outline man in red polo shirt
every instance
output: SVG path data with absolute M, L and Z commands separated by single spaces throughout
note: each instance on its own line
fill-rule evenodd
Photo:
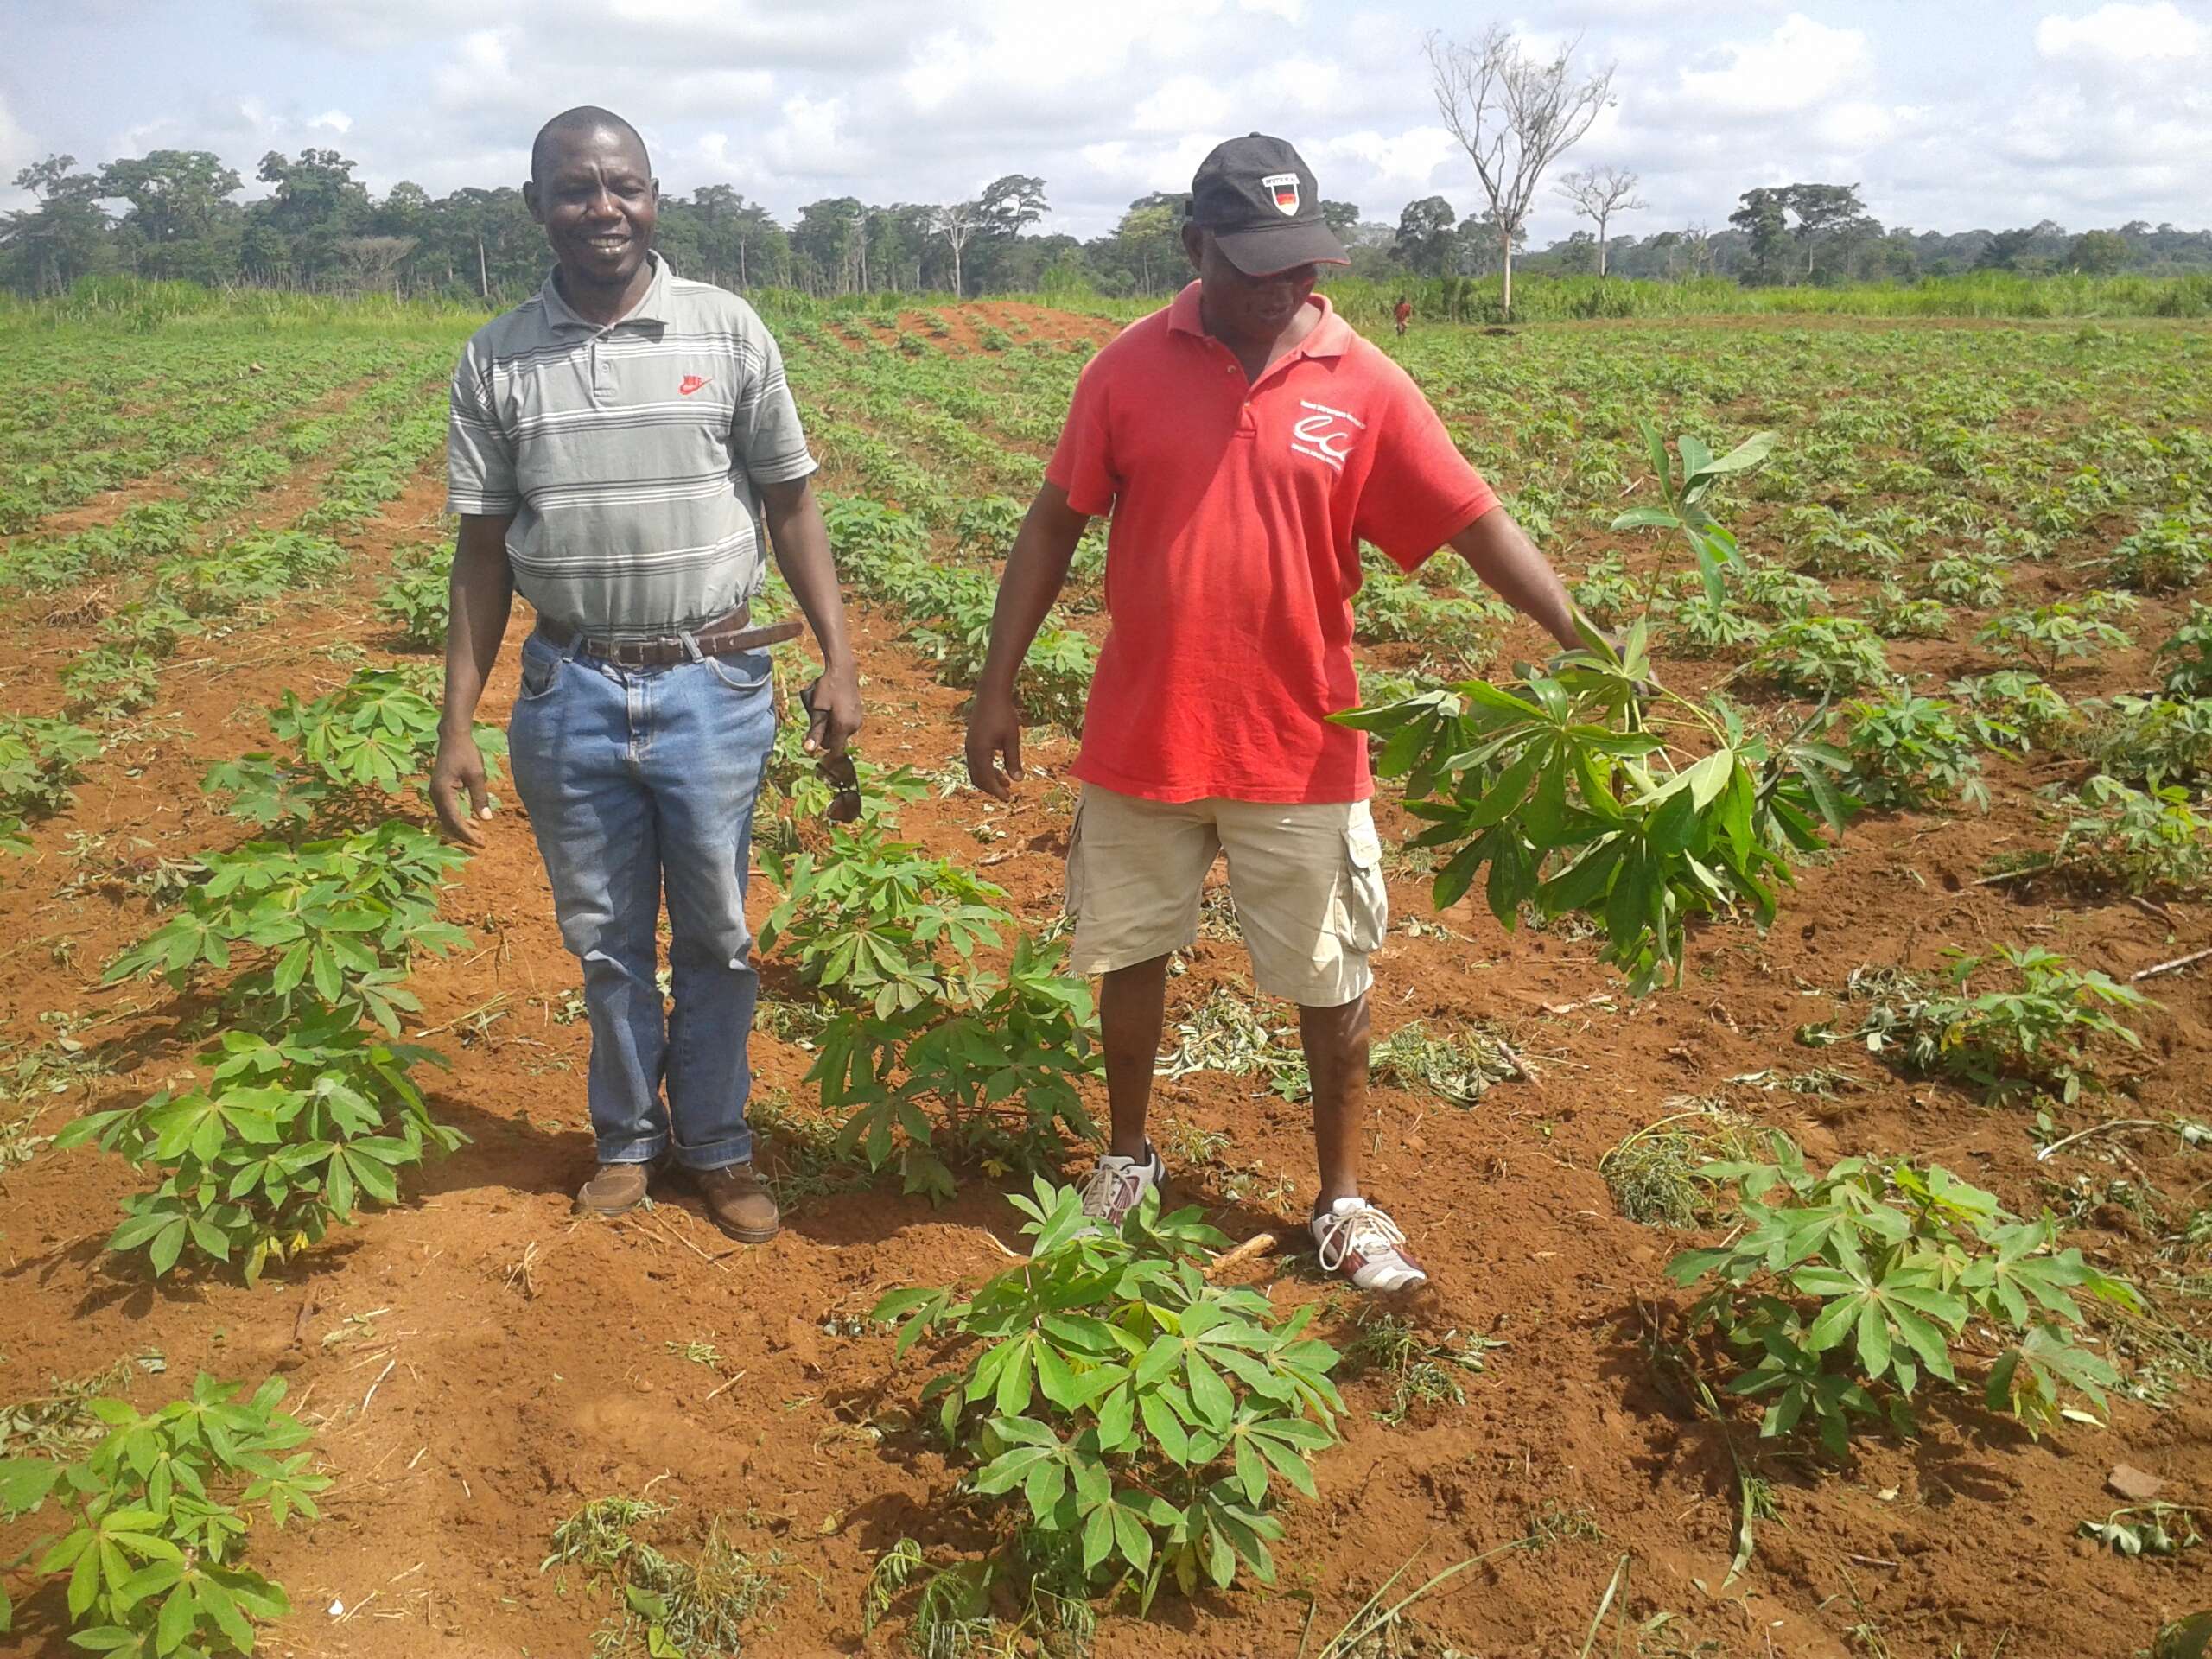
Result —
M 1103 976 L 1101 1012 L 1112 1141 L 1085 1191 L 1085 1213 L 1112 1226 L 1166 1173 L 1144 1131 L 1171 954 L 1193 943 L 1204 874 L 1222 850 L 1259 989 L 1296 1002 L 1311 1078 L 1320 1187 L 1310 1223 L 1324 1265 L 1365 1290 L 1399 1290 L 1425 1281 L 1396 1224 L 1359 1194 L 1357 1141 L 1368 1078 L 1370 957 L 1383 938 L 1388 916 L 1364 735 L 1327 719 L 1358 702 L 1351 645 L 1362 539 L 1409 571 L 1449 543 L 1497 593 L 1576 649 L 1570 601 L 1558 578 L 1458 450 L 1413 380 L 1313 293 L 1318 264 L 1348 262 L 1323 218 L 1314 177 L 1287 143 L 1256 135 L 1220 144 L 1198 169 L 1183 236 L 1198 279 L 1103 348 L 1083 372 L 1059 443 L 1008 557 L 965 746 L 971 779 L 1001 800 L 1021 773 L 1015 677 L 1090 516 L 1112 513 L 1105 581 L 1111 628 L 1096 667 L 1075 774 L 1085 784 L 1071 836 L 1067 886 L 1077 970 Z

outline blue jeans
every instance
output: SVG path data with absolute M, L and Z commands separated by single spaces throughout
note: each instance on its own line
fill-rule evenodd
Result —
M 744 909 L 752 817 L 774 734 L 770 660 L 765 651 L 642 670 L 613 666 L 531 633 L 523 650 L 523 684 L 510 720 L 510 765 L 549 874 L 563 943 L 581 959 L 591 1037 L 588 1103 L 601 1163 L 656 1160 L 671 1147 L 682 1166 L 704 1171 L 749 1160 L 753 1139 L 744 1112 L 751 1080 L 747 1052 L 759 990 Z M 666 1019 L 657 980 L 657 931 L 664 885 L 670 922 L 673 1008 Z

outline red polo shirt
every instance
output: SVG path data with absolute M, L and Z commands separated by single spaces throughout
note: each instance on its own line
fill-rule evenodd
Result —
M 1230 350 L 1203 332 L 1196 282 L 1167 308 L 1129 327 L 1086 365 L 1046 476 L 1082 514 L 1112 513 L 1105 581 L 1110 632 L 1096 668 L 1075 775 L 1114 791 L 1173 803 L 1211 797 L 1271 803 L 1349 802 L 1372 793 L 1364 734 L 1328 723 L 1327 715 L 1357 704 L 1350 601 L 1362 582 L 1357 543 L 1366 539 L 1408 571 L 1497 504 L 1409 376 L 1313 296 L 1321 317 L 1299 346 L 1252 385 Z

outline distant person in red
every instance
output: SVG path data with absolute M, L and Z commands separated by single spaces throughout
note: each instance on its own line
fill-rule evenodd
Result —
M 1323 1266 L 1366 1291 L 1397 1291 L 1426 1280 L 1393 1217 L 1360 1195 L 1359 1162 L 1369 1069 L 1369 957 L 1385 937 L 1387 906 L 1364 735 L 1328 718 L 1359 702 L 1351 639 L 1362 539 L 1409 571 L 1449 543 L 1503 597 L 1570 649 L 1580 645 L 1562 583 L 1466 461 L 1412 379 L 1313 292 L 1319 263 L 1349 263 L 1321 213 L 1316 180 L 1288 143 L 1256 135 L 1221 144 L 1198 168 L 1182 239 L 1198 279 L 1103 348 L 1083 371 L 1058 445 L 1008 557 L 966 740 L 967 766 L 976 786 L 1003 800 L 1021 772 L 1015 677 L 1091 515 L 1112 513 L 1105 582 L 1111 628 L 1096 669 L 1075 773 L 1085 785 L 1071 833 L 1067 880 L 1076 971 L 1098 976 L 1112 1141 L 1084 1193 L 1085 1214 L 1114 1227 L 1166 1173 L 1145 1130 L 1171 954 L 1194 943 L 1204 876 L 1223 850 L 1259 990 L 1297 1003 L 1311 1081 L 1320 1190 L 1309 1222 Z
M 1396 302 L 1394 310 L 1396 334 L 1402 338 L 1407 333 L 1409 321 L 1413 315 L 1413 308 L 1408 299 L 1402 293 Z

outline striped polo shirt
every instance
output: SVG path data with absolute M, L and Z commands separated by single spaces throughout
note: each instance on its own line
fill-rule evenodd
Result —
M 632 639 L 669 635 L 721 616 L 756 593 L 765 571 L 754 486 L 802 479 L 815 469 L 775 342 L 752 307 L 728 290 L 679 277 L 661 254 L 650 253 L 655 271 L 644 298 L 622 319 L 604 327 L 577 315 L 549 278 L 536 296 L 483 327 L 468 341 L 453 379 L 448 438 L 448 509 L 455 513 L 512 517 L 505 541 L 518 590 L 545 617 L 595 634 Z

